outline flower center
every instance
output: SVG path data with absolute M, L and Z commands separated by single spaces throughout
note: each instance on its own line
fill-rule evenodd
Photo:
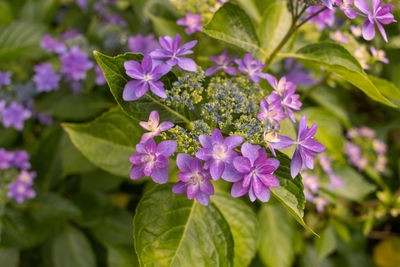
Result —
M 152 79 L 151 75 L 147 74 L 143 77 L 143 80 L 148 81 Z
M 198 172 L 194 173 L 193 174 L 192 178 L 192 182 L 193 184 L 197 184 L 201 183 L 202 179 L 202 177 L 200 173 Z
M 224 145 L 218 145 L 214 147 L 214 154 L 217 159 L 223 160 L 226 156 L 226 150 Z
M 158 129 L 158 123 L 156 121 L 152 120 L 148 122 L 148 126 L 152 132 L 156 132 Z

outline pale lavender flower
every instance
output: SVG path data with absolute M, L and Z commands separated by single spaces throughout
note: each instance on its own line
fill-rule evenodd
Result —
M 281 96 L 276 92 L 272 92 L 268 97 L 268 102 L 269 100 L 272 104 L 273 103 L 277 101 L 281 101 L 282 106 L 283 106 L 292 122 L 296 122 L 296 121 L 293 110 L 300 110 L 302 105 L 302 103 L 298 100 L 300 96 L 297 94 L 295 94 L 296 88 L 294 87 L 295 88 L 291 87 L 293 88 L 286 89 Z
M 388 57 L 387 59 L 386 54 L 384 50 L 377 50 L 373 45 L 372 47 L 371 45 L 370 50 L 374 59 L 382 62 L 386 64 L 390 63 L 389 62 Z
M 150 176 L 155 183 L 164 184 L 168 181 L 169 175 L 167 167 L 169 164 L 168 158 L 173 155 L 177 147 L 176 141 L 170 140 L 163 141 L 157 146 L 153 139 L 149 139 L 146 143 L 140 143 L 136 145 L 137 154 L 132 155 L 129 159 L 133 166 L 130 173 L 130 177 L 133 181 L 141 178 L 145 176 Z
M 38 120 L 40 124 L 47 125 L 52 125 L 53 123 L 53 117 L 50 115 L 39 112 L 37 112 L 35 116 L 37 120 Z
M 353 35 L 357 38 L 361 37 L 362 35 L 362 28 L 354 25 L 352 25 L 349 27 Z
M 318 156 L 319 162 L 322 168 L 325 172 L 329 174 L 333 172 L 331 164 L 331 162 L 328 157 L 325 153 L 322 153 Z
M 258 119 L 266 121 L 270 123 L 279 123 L 277 122 L 284 119 L 288 116 L 285 113 L 280 100 L 275 101 L 271 103 L 268 103 L 265 99 L 261 99 L 260 103 L 261 111 L 257 116 Z
M 178 33 L 175 38 L 169 36 L 161 37 L 159 38 L 159 42 L 162 48 L 163 49 L 158 49 L 150 53 L 151 57 L 158 60 L 166 59 L 166 64 L 172 67 L 173 66 L 178 65 L 181 69 L 193 72 L 197 70 L 197 66 L 194 60 L 190 58 L 181 57 L 187 55 L 194 53 L 191 49 L 197 44 L 197 40 L 191 41 L 181 46 L 181 37 Z
M 335 9 L 330 10 L 330 9 L 326 10 L 321 12 L 321 13 L 309 20 L 309 23 L 315 23 L 320 30 L 324 29 L 327 26 L 332 26 L 334 23 L 335 19 L 334 12 L 335 14 Z M 308 16 L 309 15 L 310 16 L 320 11 L 320 10 L 324 8 L 323 6 L 312 6 L 307 9 Z
M 12 155 L 12 156 L 10 160 L 10 164 L 14 167 L 24 170 L 27 170 L 31 168 L 30 160 L 30 156 L 29 155 L 26 151 L 22 150 L 16 150 L 10 154 Z
M 389 12 L 393 9 L 393 5 L 386 5 L 382 6 L 382 0 L 372 0 L 372 11 L 365 0 L 355 0 L 355 5 L 362 13 L 357 13 L 361 16 L 367 18 L 364 23 L 362 29 L 363 38 L 366 40 L 372 40 L 375 36 L 375 23 L 378 28 L 384 40 L 387 42 L 387 38 L 386 33 L 382 25 L 383 24 L 389 24 L 396 21 L 393 15 Z
M 0 169 L 7 169 L 11 167 L 12 167 L 11 162 L 11 160 L 13 156 L 12 152 L 10 152 L 4 149 L 5 148 L 0 148 Z
M 179 181 L 172 187 L 172 192 L 176 194 L 187 194 L 188 199 L 192 199 L 195 198 L 200 204 L 208 206 L 209 202 L 209 196 L 214 194 L 214 187 L 210 181 L 211 177 L 208 171 L 203 169 L 202 162 L 198 158 L 193 158 L 186 154 L 178 154 L 176 161 L 176 163 L 181 172 L 177 174 Z
M 169 72 L 171 69 L 170 65 L 160 63 L 157 67 L 150 56 L 147 55 L 143 57 L 141 64 L 135 61 L 126 61 L 124 65 L 127 75 L 135 79 L 126 83 L 123 93 L 123 99 L 126 101 L 132 101 L 136 100 L 140 98 L 148 91 L 149 87 L 152 92 L 156 95 L 162 98 L 166 98 L 167 96 L 165 91 L 163 82 L 159 81 L 160 78 Z
M 314 197 L 313 201 L 316 206 L 318 212 L 322 212 L 324 210 L 325 206 L 329 204 L 328 200 L 320 196 L 316 196 L 318 197 Z
M 348 158 L 349 163 L 353 164 L 355 166 L 361 171 L 365 169 L 366 166 L 367 168 L 368 163 L 368 159 L 362 156 L 360 147 L 350 142 L 347 142 L 344 147 L 344 151 Z
M 385 155 L 387 152 L 387 146 L 383 141 L 376 139 L 374 139 L 373 142 L 373 147 L 375 151 L 378 155 Z
M 60 59 L 63 64 L 61 68 L 61 73 L 67 77 L 67 80 L 73 81 L 77 81 L 82 80 L 86 78 L 86 72 L 93 67 L 93 62 L 89 61 L 87 53 L 81 52 L 77 46 L 74 46 L 69 52 L 61 56 Z
M 217 180 L 222 177 L 225 180 L 233 182 L 238 175 L 234 175 L 233 178 L 231 174 L 235 172 L 235 170 L 232 164 L 233 159 L 239 155 L 237 152 L 233 151 L 233 149 L 239 146 L 243 141 L 243 137 L 234 135 L 227 137 L 224 141 L 222 134 L 220 130 L 216 128 L 213 131 L 211 137 L 206 135 L 200 135 L 199 138 L 200 144 L 204 147 L 198 151 L 197 150 L 196 157 L 205 161 L 205 168 L 210 170 L 210 173 L 213 180 Z
M 329 175 L 330 179 L 329 185 L 329 189 L 334 190 L 332 189 L 339 188 L 340 188 L 344 186 L 344 182 L 343 181 L 339 175 L 335 174 L 333 174 L 333 173 Z
M 47 92 L 58 89 L 59 87 L 60 75 L 56 74 L 53 69 L 52 65 L 49 63 L 42 63 L 38 65 L 34 66 L 35 74 L 33 77 L 33 81 L 35 82 L 37 90 L 37 92 Z
M 59 42 L 55 39 L 54 39 L 48 34 L 46 34 L 40 45 L 42 45 L 40 46 L 48 51 L 46 52 L 54 52 L 58 54 L 62 54 L 66 52 L 67 52 L 67 46 L 64 44 Z
M 386 157 L 382 155 L 378 155 L 378 156 L 374 164 L 374 169 L 378 172 L 383 172 L 385 170 L 387 162 L 387 157 Z
M 262 62 L 256 59 L 254 59 L 250 53 L 247 53 L 244 57 L 243 59 L 235 59 L 235 62 L 238 66 L 238 68 L 241 72 L 246 73 L 253 82 L 258 83 L 260 80 L 260 78 L 265 79 L 267 78 L 267 74 L 260 71 L 262 69 L 267 66 L 264 64 L 262 64 Z
M 136 34 L 138 35 L 129 38 L 128 41 L 128 49 L 133 52 L 136 53 L 141 53 L 144 55 L 146 55 L 155 50 L 159 48 L 159 47 L 158 43 L 154 40 L 154 34 L 150 34 L 145 36 L 140 35 L 142 34 Z
M 96 79 L 95 78 L 96 85 L 104 85 L 106 82 L 106 80 L 103 72 L 100 66 L 97 66 L 95 67 Z
M 317 130 L 317 124 L 314 123 L 311 128 L 307 128 L 307 122 L 306 115 L 303 115 L 299 123 L 297 142 L 293 143 L 298 145 L 293 155 L 291 162 L 291 174 L 292 178 L 296 177 L 302 168 L 314 169 L 314 158 L 317 152 L 321 152 L 325 150 L 325 147 L 320 143 L 314 140 L 314 136 Z
M 159 124 L 159 115 L 158 111 L 154 110 L 150 114 L 148 122 L 143 121 L 139 123 L 142 127 L 151 132 L 143 134 L 140 143 L 145 143 L 147 140 L 156 136 L 159 136 L 161 132 L 166 131 L 173 127 L 174 125 L 173 123 L 166 121 Z
M 358 129 L 354 128 L 350 128 L 352 129 L 349 129 L 346 135 L 349 139 L 353 139 L 359 136 L 359 134 Z
M 357 11 L 352 8 L 354 1 L 355 0 L 342 0 L 342 1 L 338 3 L 338 5 L 340 8 L 348 18 L 353 19 L 355 19 L 357 15 Z
M 311 175 L 307 173 L 303 173 L 303 172 L 301 173 L 303 180 L 304 187 L 311 191 L 312 193 L 317 194 L 318 192 L 319 187 L 318 178 L 316 175 Z
M 2 118 L 3 126 L 6 128 L 13 127 L 18 130 L 22 130 L 24 126 L 24 121 L 30 118 L 32 114 L 30 110 L 29 109 L 25 109 L 23 105 L 19 104 L 20 103 L 13 102 L 6 108 L 2 111 Z
M 334 33 L 330 33 L 330 35 L 329 35 L 331 39 L 337 42 L 342 43 L 347 43 L 349 42 L 349 38 L 348 38 L 339 30 L 335 31 Z
M 267 202 L 270 197 L 270 187 L 279 187 L 279 180 L 272 174 L 279 166 L 279 162 L 277 159 L 269 158 L 268 157 L 264 149 L 246 142 L 241 147 L 242 156 L 236 157 L 233 161 L 234 168 L 243 175 L 242 179 L 234 183 L 231 190 L 231 195 L 234 197 L 240 197 L 247 193 L 249 194 L 249 198 L 253 203 L 257 198 L 263 202 Z
M 76 0 L 77 5 L 79 6 L 81 10 L 87 10 L 87 4 L 88 6 L 87 0 Z
M 11 74 L 12 76 L 11 72 L 1 72 L 0 70 L 0 90 L 3 85 L 10 85 L 11 83 Z
M 211 55 L 210 57 L 212 62 L 213 61 L 216 65 L 217 66 L 213 66 L 207 69 L 205 73 L 206 76 L 210 76 L 216 73 L 217 71 L 222 70 L 227 73 L 231 75 L 236 75 L 237 71 L 235 67 L 233 66 L 228 66 L 232 63 L 233 63 L 237 56 L 237 55 L 230 57 L 228 56 L 228 52 L 229 51 L 225 50 L 219 56 L 215 56 Z
M 298 85 L 303 86 L 312 85 L 316 83 L 317 81 L 313 78 L 312 77 L 312 72 L 306 70 L 302 64 L 291 58 L 289 58 L 285 60 L 285 68 L 290 71 L 286 74 L 286 80 Z
M 25 199 L 30 199 L 35 197 L 36 195 L 35 191 L 31 188 L 33 184 L 33 181 L 36 176 L 36 172 L 28 172 L 24 170 L 20 173 L 20 174 L 15 182 L 9 184 L 8 187 L 8 191 L 7 195 L 9 198 L 13 198 L 19 204 L 25 201 Z
M 366 138 L 371 139 L 375 137 L 376 135 L 376 131 L 366 126 L 361 126 L 358 130 L 361 136 L 365 137 Z
M 184 18 L 177 20 L 177 24 L 182 26 L 186 26 L 185 32 L 189 35 L 190 35 L 196 32 L 197 31 L 202 32 L 202 28 L 201 15 L 199 14 L 195 14 L 187 13 L 185 18 Z

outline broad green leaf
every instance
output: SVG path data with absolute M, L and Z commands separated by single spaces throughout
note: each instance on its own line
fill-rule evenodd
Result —
M 17 139 L 19 134 L 18 130 L 17 130 L 13 128 L 5 128 L 2 126 L 0 126 L 0 147 L 2 147 L 8 149 Z
M 66 226 L 65 229 L 54 238 L 52 249 L 52 258 L 54 267 L 92 267 L 96 266 L 95 256 L 88 239 L 86 237 L 81 231 L 71 226 Z
M 138 267 L 139 265 L 137 258 L 136 253 L 133 246 L 107 246 L 107 259 L 108 267 Z
M 88 173 L 85 173 L 82 177 L 80 185 L 81 190 L 84 191 L 91 191 L 95 190 L 104 191 L 110 191 L 118 188 L 118 187 L 124 180 L 124 178 L 117 176 L 115 176 L 101 170 L 97 169 L 96 171 Z
M 222 214 L 230 226 L 234 242 L 234 266 L 240 267 L 243 266 L 248 266 L 251 261 L 256 254 L 258 230 L 257 225 L 257 219 L 252 209 L 241 200 L 237 199 L 226 193 L 218 192 L 213 197 L 212 195 L 211 200 Z
M 67 123 L 63 124 L 65 130 L 73 143 L 87 159 L 100 168 L 112 174 L 125 177 L 129 177 L 131 166 L 128 158 L 135 153 L 135 146 L 140 140 L 142 131 L 138 125 L 138 123 L 127 116 L 118 107 L 105 113 L 93 121 L 85 124 L 77 124 Z
M 306 225 L 303 219 L 304 215 L 304 207 L 305 203 L 304 188 L 303 184 L 301 180 L 301 176 L 299 175 L 293 179 L 290 174 L 290 161 L 289 157 L 282 153 L 277 150 L 277 158 L 280 162 L 280 166 L 273 174 L 279 179 L 280 183 L 280 187 L 271 188 L 271 192 L 273 197 L 274 197 L 286 207 L 287 209 L 302 226 L 313 233 L 313 234 L 317 235 L 313 230 Z
M 263 15 L 262 20 L 259 26 L 259 34 L 262 48 L 266 53 L 269 56 L 272 52 L 282 40 L 291 27 L 291 16 L 287 8 L 287 1 L 283 2 L 279 2 L 268 6 Z
M 17 249 L 13 248 L 2 247 L 1 249 L 0 247 L 0 266 L 9 267 L 17 267 L 19 262 L 19 252 Z
M 324 230 L 321 234 L 320 238 L 315 239 L 315 245 L 318 255 L 319 259 L 322 259 L 326 257 L 334 251 L 336 247 L 336 237 L 333 228 L 329 226 L 324 229 Z
M 0 30 L 0 61 L 27 58 L 31 59 L 36 58 L 41 56 L 43 52 L 39 45 L 44 35 L 46 29 L 43 25 L 30 22 L 14 21 L 13 23 L 3 26 Z
M 301 255 L 300 262 L 300 266 L 303 267 L 333 267 L 335 266 L 331 260 L 326 258 L 324 259 L 319 259 L 318 256 L 317 252 L 314 247 L 315 246 L 309 245 L 305 246 L 305 250 Z
M 204 33 L 216 39 L 235 45 L 256 56 L 266 57 L 266 53 L 260 47 L 258 38 L 251 20 L 245 12 L 245 11 L 238 6 L 230 3 L 225 3 L 214 15 L 211 21 L 207 24 L 203 26 Z
M 238 3 L 244 11 L 246 11 L 249 16 L 258 24 L 261 21 L 262 17 L 261 18 L 262 11 L 261 14 L 257 4 L 254 0 L 237 0 Z M 267 2 L 266 0 L 265 2 Z
M 24 5 L 19 13 L 19 17 L 21 20 L 30 21 L 42 22 L 51 23 L 54 18 L 55 14 L 58 10 L 59 2 L 59 0 L 41 0 L 39 1 L 26 1 L 25 5 Z
M 276 204 L 268 203 L 269 204 L 263 205 L 259 213 L 259 221 L 260 229 L 258 232 L 259 239 L 258 250 L 260 257 L 267 266 L 275 266 L 288 267 L 292 266 L 295 258 L 295 252 L 294 245 L 296 241 L 298 230 L 296 223 L 290 215 L 286 212 L 282 206 Z
M 40 222 L 47 221 L 51 221 L 78 218 L 81 214 L 80 210 L 70 201 L 54 193 L 46 192 L 47 193 L 42 193 L 37 196 L 31 201 L 29 203 L 29 211 L 31 215 L 36 221 Z
M 1 2 L 0 0 L 0 26 L 4 24 L 10 23 L 13 19 L 13 14 L 10 6 L 7 2 L 2 0 Z
M 186 195 L 177 195 L 171 192 L 172 184 L 165 185 L 155 185 L 144 194 L 137 207 L 133 223 L 135 247 L 141 267 L 143 266 L 233 266 L 234 248 L 233 240 L 229 225 L 216 206 L 212 202 L 207 206 L 203 206 L 193 200 L 188 200 Z
M 383 95 L 399 106 L 400 104 L 400 91 L 398 87 L 394 84 L 393 83 L 381 78 L 373 76 L 374 75 L 368 75 L 368 77 L 375 85 Z
M 128 53 L 114 57 L 107 56 L 95 51 L 94 54 L 95 58 L 102 69 L 112 94 L 117 102 L 128 115 L 137 120 L 148 120 L 148 117 L 151 111 L 156 110 L 160 113 L 160 119 L 162 120 L 174 122 L 183 122 L 182 115 L 158 101 L 158 97 L 149 92 L 144 95 L 143 97 L 136 101 L 124 101 L 122 98 L 122 94 L 126 83 L 132 79 L 125 74 L 124 62 L 131 60 L 137 61 L 141 61 L 143 55 Z M 175 75 L 170 72 L 160 80 L 164 83 L 164 89 L 171 88 L 172 82 L 176 79 Z
M 79 121 L 93 119 L 102 112 L 114 105 L 113 103 L 98 95 L 85 93 L 73 94 L 68 90 L 58 90 L 41 96 L 36 102 L 35 108 L 39 111 L 46 114 L 51 115 L 62 120 L 75 121 Z
M 325 43 L 320 43 L 308 45 L 302 48 L 295 53 L 282 53 L 281 56 L 291 57 L 296 58 L 307 63 L 313 64 L 319 67 L 323 67 L 329 72 L 335 73 L 343 79 L 357 87 L 365 93 L 369 97 L 374 100 L 392 107 L 397 107 L 383 96 L 376 86 L 370 81 L 357 60 L 343 47 L 337 44 L 327 42 Z

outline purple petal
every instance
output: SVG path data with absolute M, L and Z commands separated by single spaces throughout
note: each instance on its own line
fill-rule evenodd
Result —
M 142 143 L 144 144 L 140 143 L 136 145 L 136 151 L 139 153 L 147 153 L 144 143 Z
M 364 23 L 362 27 L 362 31 L 363 37 L 365 40 L 372 40 L 374 38 L 375 34 L 375 25 L 373 24 L 367 19 Z
M 256 196 L 255 194 L 252 186 L 249 187 L 249 193 L 248 191 L 249 197 L 251 202 L 254 202 L 256 200 Z
M 202 192 L 198 192 L 198 193 L 195 198 L 196 198 L 197 201 L 202 205 L 207 206 L 209 203 L 209 199 L 210 201 L 209 195 L 206 194 Z
M 271 174 L 266 174 L 264 175 L 260 175 L 259 178 L 264 185 L 268 187 L 278 187 L 280 184 L 279 180 L 273 175 Z
M 158 155 L 157 160 L 155 162 L 155 166 L 158 168 L 165 168 L 169 165 L 169 161 L 168 158 L 162 155 Z
M 185 183 L 190 181 L 192 179 L 193 175 L 193 173 L 191 172 L 181 172 L 177 174 L 178 179 Z
M 152 180 L 156 183 L 163 184 L 167 183 L 168 181 L 169 176 L 167 168 L 155 168 L 152 173 L 151 176 Z
M 301 140 L 301 137 L 306 133 L 307 129 L 307 119 L 305 113 L 301 118 L 299 123 L 298 132 L 298 139 Z
M 177 142 L 173 140 L 164 140 L 166 141 L 162 141 L 157 147 L 157 153 L 162 155 L 168 158 L 169 157 L 174 153 L 177 147 Z
M 187 193 L 188 199 L 193 199 L 199 191 L 199 185 L 197 184 L 189 184 L 187 188 Z
M 185 154 L 181 153 L 177 155 L 176 163 L 179 169 L 183 172 L 191 172 L 190 163 L 191 165 L 192 158 L 187 154 Z
M 203 148 L 196 152 L 196 157 L 202 160 L 207 161 L 211 159 L 212 157 L 212 150 L 208 148 Z
M 376 24 L 383 38 L 387 43 L 388 41 L 387 36 L 384 28 L 377 20 L 376 23 Z
M 172 44 L 174 40 L 173 38 L 169 36 L 164 36 L 166 37 L 159 37 L 159 42 L 162 48 L 168 51 L 171 51 L 172 49 Z
M 304 166 L 309 169 L 313 169 L 314 167 L 314 158 L 315 154 L 308 150 L 300 147 L 299 149 L 301 157 L 302 157 L 303 164 L 303 168 Z
M 157 50 L 151 52 L 150 55 L 153 59 L 161 59 L 168 58 L 169 56 L 165 51 L 157 49 Z
M 264 184 L 256 177 L 258 176 L 254 176 L 252 180 L 252 185 L 254 192 L 256 196 L 261 193 L 264 186 Z
M 172 67 L 166 64 L 161 63 L 153 70 L 152 75 L 153 80 L 159 80 L 159 79 L 170 71 Z
M 141 66 L 138 62 L 134 61 L 127 61 L 123 63 L 126 70 L 127 75 L 135 79 L 141 79 L 143 76 L 143 71 Z
M 194 60 L 189 58 L 177 58 L 177 63 L 180 68 L 187 71 L 194 72 L 197 70 L 197 66 Z
M 276 140 L 274 140 L 270 142 L 271 146 L 275 149 L 282 150 L 280 149 L 285 149 L 295 144 L 295 141 L 289 137 L 288 136 L 278 135 Z
M 224 71 L 225 72 L 231 75 L 237 75 L 237 69 L 233 66 L 228 66 L 223 69 Z
M 295 178 L 300 171 L 302 167 L 303 164 L 301 155 L 300 154 L 299 149 L 296 149 L 293 156 L 291 161 L 291 165 L 290 169 L 292 178 Z
M 233 165 L 237 171 L 238 171 L 241 173 L 247 173 L 249 172 L 251 168 L 251 164 L 250 160 L 246 157 L 238 156 L 240 157 L 236 157 L 233 161 Z
M 212 146 L 212 141 L 210 136 L 204 135 L 200 135 L 199 137 L 199 141 L 201 145 L 205 148 L 212 148 L 213 144 Z
M 155 154 L 157 147 L 157 146 L 154 140 L 153 139 L 149 139 L 145 144 L 145 148 L 146 152 L 151 154 Z
M 175 125 L 171 122 L 165 121 L 166 122 L 162 122 L 159 127 L 159 130 L 162 132 L 168 130 L 174 126 Z
M 156 122 L 157 126 L 159 122 L 159 115 L 158 111 L 155 110 L 151 112 L 149 116 L 149 121 L 153 121 Z M 142 127 L 144 128 L 143 125 Z M 148 128 L 147 130 L 149 130 Z
M 212 143 L 213 146 L 221 144 L 223 144 L 224 140 L 221 132 L 219 129 L 215 128 L 212 133 L 211 137 Z
M 262 187 L 261 191 L 259 193 L 255 192 L 256 197 L 262 202 L 268 202 L 270 198 L 270 189 L 266 187 Z
M 231 193 L 232 197 L 236 198 L 245 195 L 248 191 L 249 190 L 247 186 L 247 188 L 242 186 L 242 182 L 241 181 L 239 182 L 234 183 L 231 189 Z
M 161 98 L 165 98 L 167 97 L 164 87 L 163 89 L 164 84 L 162 82 L 158 81 L 154 82 L 149 82 L 150 85 L 150 89 L 153 93 Z
M 206 194 L 209 195 L 213 195 L 215 193 L 214 188 L 212 184 L 209 180 L 206 180 L 201 183 L 200 184 L 200 190 Z
M 197 171 L 201 172 L 202 170 L 203 169 L 201 160 L 200 160 L 196 158 L 194 158 L 191 162 L 190 167 L 192 171 Z
M 232 164 L 226 163 L 225 162 L 225 167 L 224 171 L 222 175 L 222 179 L 223 179 L 230 182 L 235 182 L 233 183 L 240 181 L 242 178 L 243 180 L 243 174 L 242 174 L 236 170 Z
M 149 139 L 155 137 L 153 136 L 157 136 L 152 132 L 148 132 L 150 133 L 144 133 L 141 138 L 140 143 L 146 143 Z
M 250 161 L 251 165 L 248 166 L 252 166 L 254 163 L 254 162 L 258 156 L 258 151 L 260 147 L 256 145 L 252 145 L 247 142 L 246 142 L 242 145 L 241 150 L 241 151 L 244 157 L 248 158 Z
M 148 88 L 148 84 L 142 81 L 132 80 L 134 81 L 130 81 L 125 85 L 123 93 L 123 99 L 126 101 L 133 101 L 138 99 L 144 95 L 147 92 Z
M 227 137 L 224 141 L 224 145 L 226 145 L 227 146 L 229 150 L 233 149 L 240 145 L 243 141 L 243 137 L 241 136 L 234 135 Z
M 210 76 L 216 73 L 220 68 L 216 66 L 215 66 L 208 68 L 205 72 L 205 76 Z
M 135 155 L 131 155 L 129 159 L 130 162 L 135 165 L 138 165 L 142 163 L 142 154 L 133 154 Z
M 225 165 L 226 164 L 222 161 L 218 160 L 215 160 L 211 162 L 210 167 L 210 173 L 213 180 L 218 180 L 222 175 L 224 171 Z
M 177 51 L 179 48 L 181 44 L 181 36 L 178 34 L 175 35 L 177 36 L 173 39 L 171 47 L 172 49 L 172 51 Z
M 142 65 L 142 69 L 144 73 L 150 73 L 152 70 L 152 60 L 151 56 L 147 55 L 145 55 L 142 60 L 141 67 Z
M 325 146 L 320 143 L 312 139 L 307 139 L 306 141 L 302 142 L 302 146 L 312 151 L 317 152 L 321 152 L 325 150 Z
M 179 181 L 172 187 L 172 192 L 176 194 L 186 194 L 187 187 L 186 183 Z
M 182 51 L 183 52 L 190 50 L 192 48 L 196 45 L 198 41 L 196 40 L 192 40 L 194 41 L 191 41 L 183 45 L 180 50 L 181 53 L 178 55 L 182 55 Z
M 144 167 L 143 165 L 139 165 L 137 166 L 133 166 L 130 173 L 130 177 L 132 180 L 136 180 L 141 178 L 145 176 L 144 173 Z
M 354 3 L 357 8 L 363 12 L 363 13 L 368 14 L 370 13 L 370 9 L 367 3 L 363 0 L 355 0 Z

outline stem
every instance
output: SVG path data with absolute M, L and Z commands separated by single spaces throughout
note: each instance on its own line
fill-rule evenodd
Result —
M 327 81 L 330 77 L 331 73 L 327 73 L 320 82 L 319 82 L 313 86 L 308 90 L 307 91 L 300 99 L 302 101 L 303 101 L 308 97 L 318 88 Z

